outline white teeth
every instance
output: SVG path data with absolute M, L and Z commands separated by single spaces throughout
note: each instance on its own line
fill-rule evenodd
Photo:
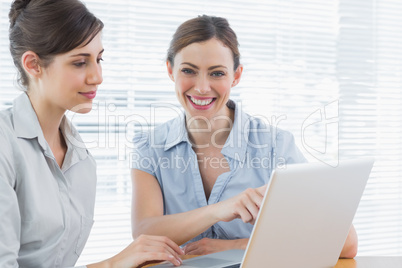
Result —
M 203 106 L 209 105 L 213 100 L 214 99 L 204 100 L 198 100 L 192 97 L 191 96 L 191 100 L 194 104 L 198 105 Z

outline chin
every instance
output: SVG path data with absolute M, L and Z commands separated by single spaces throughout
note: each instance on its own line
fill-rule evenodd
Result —
M 89 113 L 92 109 L 83 109 L 78 111 L 75 113 L 84 114 Z
M 80 104 L 74 106 L 69 109 L 67 110 L 69 110 L 76 113 L 84 114 L 89 113 L 92 109 L 92 102 L 88 103 L 84 103 Z

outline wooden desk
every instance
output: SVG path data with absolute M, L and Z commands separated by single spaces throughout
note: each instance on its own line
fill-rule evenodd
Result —
M 386 257 L 388 256 L 375 257 L 363 256 L 359 257 L 359 256 L 354 259 L 340 259 L 337 264 L 334 268 L 393 268 L 402 267 L 402 256 L 395 256 Z
M 402 256 L 395 256 L 389 257 L 386 256 L 378 257 L 359 256 L 354 259 L 340 259 L 334 268 L 402 268 Z M 189 255 L 185 255 L 187 256 L 183 256 L 183 259 L 188 259 L 196 256 Z M 154 264 L 152 265 L 148 265 L 143 267 L 150 267 L 156 265 Z

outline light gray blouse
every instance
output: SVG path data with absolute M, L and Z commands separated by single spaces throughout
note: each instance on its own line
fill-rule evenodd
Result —
M 24 93 L 15 99 L 13 107 L 0 112 L 0 267 L 63 267 L 74 266 L 83 249 L 93 224 L 93 220 L 96 184 L 96 163 L 85 147 L 78 133 L 67 118 L 63 118 L 60 129 L 64 136 L 68 148 L 61 170 L 58 165 L 52 152 L 43 135 L 39 122 L 27 95 Z

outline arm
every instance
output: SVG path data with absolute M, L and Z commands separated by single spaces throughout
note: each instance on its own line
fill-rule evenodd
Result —
M 14 189 L 16 176 L 15 171 L 15 166 L 13 160 L 13 156 L 12 145 L 10 141 L 2 131 L 2 127 L 0 127 L 0 207 L 0 267 L 18 267 L 17 260 L 20 247 L 21 223 L 21 219 L 17 195 Z
M 21 220 L 20 218 L 18 202 L 16 194 L 13 188 L 8 181 L 4 176 L 4 172 L 0 172 L 0 219 L 0 267 L 14 267 L 18 266 L 17 261 L 20 244 Z
M 230 221 L 237 218 L 241 218 L 245 222 L 254 223 L 257 216 L 259 207 L 262 201 L 266 186 L 254 189 L 248 189 L 238 195 L 227 200 L 190 211 L 171 215 L 163 215 L 163 200 L 160 187 L 155 177 L 143 171 L 133 169 L 131 173 L 133 186 L 132 211 L 132 223 L 133 237 L 137 237 L 140 234 L 165 235 L 180 245 L 195 237 L 217 222 L 222 221 Z
M 358 239 L 357 234 L 353 225 L 352 225 L 350 229 L 346 240 L 343 248 L 340 255 L 340 258 L 353 258 L 357 255 Z
M 201 240 L 186 244 L 186 245 L 183 249 L 186 255 L 201 255 L 210 254 L 216 252 L 232 249 L 241 249 L 245 250 L 247 246 L 249 240 L 248 238 L 240 239 L 229 240 L 217 239 L 203 238 Z

